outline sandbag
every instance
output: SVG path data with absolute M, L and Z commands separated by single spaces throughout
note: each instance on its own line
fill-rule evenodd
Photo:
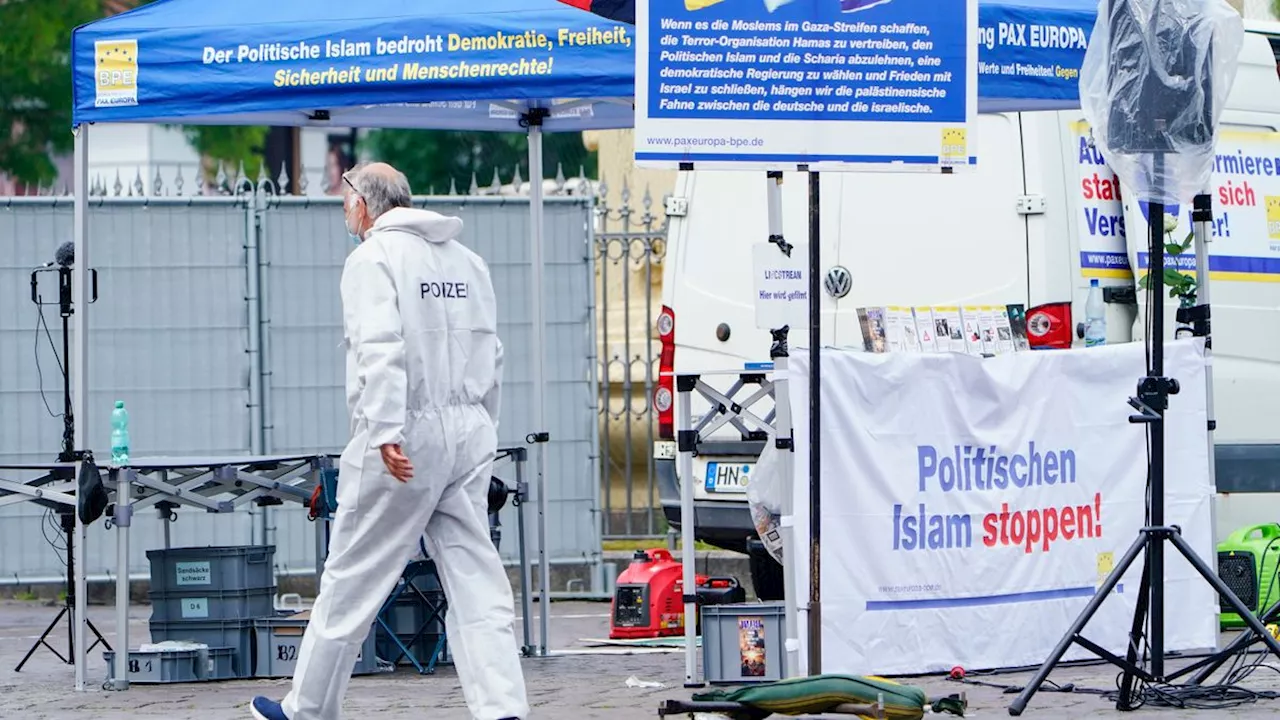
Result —
M 950 698 L 930 704 L 925 692 L 920 688 L 876 677 L 837 675 L 821 675 L 810 677 L 789 679 L 731 690 L 719 689 L 693 695 L 693 700 L 701 702 L 735 702 L 744 705 L 743 710 L 725 713 L 736 720 L 760 720 L 772 714 L 797 715 L 830 712 L 842 705 L 873 706 L 883 697 L 884 717 L 888 720 L 920 720 L 931 706 L 934 711 L 963 715 L 964 703 L 958 698 Z

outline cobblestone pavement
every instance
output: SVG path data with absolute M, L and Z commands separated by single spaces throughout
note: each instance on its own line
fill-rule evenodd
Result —
M 20 674 L 12 670 L 58 609 L 40 604 L 0 600 L 0 718 L 7 720 L 43 720 L 155 718 L 214 720 L 247 720 L 246 701 L 257 693 L 279 698 L 287 691 L 287 680 L 271 680 L 159 686 L 134 685 L 127 693 L 101 691 L 106 669 L 100 647 L 89 656 L 91 691 L 73 692 L 74 672 L 42 647 Z M 525 660 L 524 667 L 534 718 L 634 720 L 657 717 L 656 708 L 663 699 L 689 697 L 683 686 L 684 653 L 591 648 L 581 640 L 607 635 L 607 604 L 558 603 L 553 606 L 552 657 Z M 352 720 L 369 718 L 466 720 L 468 716 L 452 668 L 442 665 L 435 675 L 422 677 L 410 671 L 352 679 L 344 715 Z M 1117 712 L 1107 701 L 1095 695 L 1041 692 L 1033 698 L 1023 717 L 1053 720 L 1149 716 L 1164 719 L 1208 718 L 1273 718 L 1280 714 L 1280 701 L 1267 700 L 1227 710 L 1141 709 L 1138 714 Z M 1007 706 L 1014 696 L 995 689 L 930 677 L 909 680 L 935 697 L 965 691 L 970 703 L 969 717 L 1008 717 Z M 1114 687 L 1116 670 L 1107 665 L 1062 667 L 1050 678 L 1058 683 L 1105 689 Z M 130 613 L 130 644 L 135 647 L 146 637 L 149 607 L 133 607 Z M 110 642 L 115 638 L 112 608 L 91 607 L 90 618 Z M 1258 672 L 1244 685 L 1253 690 L 1280 690 L 1280 672 Z M 1027 680 L 1027 673 L 982 678 L 999 684 L 1018 685 Z M 626 681 L 631 677 L 666 684 L 660 689 L 630 688 Z M 54 646 L 66 650 L 65 630 L 54 634 Z

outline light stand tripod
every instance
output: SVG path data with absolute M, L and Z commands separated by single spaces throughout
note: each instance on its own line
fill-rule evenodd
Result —
M 60 518 L 61 527 L 66 539 L 66 591 L 63 606 L 16 667 L 14 672 L 20 672 L 38 648 L 44 646 L 65 664 L 74 665 L 75 585 L 75 550 L 74 545 L 76 508 L 59 506 L 55 509 Z M 62 373 L 64 398 L 62 450 L 56 462 L 63 463 L 77 463 L 82 457 L 74 450 L 74 421 L 70 388 L 69 360 L 70 356 L 70 318 L 73 314 L 71 286 L 72 262 L 71 244 L 67 243 L 58 250 L 56 271 L 59 279 L 59 305 L 62 328 L 62 360 L 59 364 Z M 65 616 L 67 622 L 68 650 L 66 657 L 48 642 L 48 637 Z M 38 286 L 39 273 L 55 271 L 51 265 L 35 270 L 31 276 L 31 300 L 39 307 L 55 303 L 43 303 Z M 110 651 L 110 646 L 91 621 L 86 618 L 84 622 L 97 639 L 86 651 L 86 654 L 100 643 Z M 75 472 L 69 468 L 59 468 L 51 472 L 57 480 L 72 480 Z M 91 269 L 92 287 L 91 303 L 97 300 L 97 273 Z
M 1152 202 L 1149 207 L 1150 246 L 1149 251 L 1150 332 L 1151 354 L 1146 376 L 1139 381 L 1137 397 L 1128 402 L 1139 413 L 1130 416 L 1130 422 L 1148 424 L 1151 450 L 1148 486 L 1150 502 L 1148 525 L 1139 531 L 1139 535 L 1039 670 L 1009 707 L 1010 715 L 1020 716 L 1026 705 L 1074 642 L 1124 671 L 1116 706 L 1118 710 L 1133 710 L 1138 704 L 1134 691 L 1135 678 L 1150 683 L 1171 681 L 1207 666 L 1215 668 L 1237 651 L 1234 644 L 1211 657 L 1166 676 L 1164 669 L 1164 541 L 1168 541 L 1219 594 L 1279 658 L 1280 644 L 1212 569 L 1199 558 L 1176 526 L 1164 526 L 1164 413 L 1168 406 L 1168 397 L 1179 392 L 1178 380 L 1163 376 L 1164 303 L 1163 290 L 1164 245 L 1162 240 L 1164 205 Z M 1144 566 L 1126 658 L 1121 658 L 1079 634 L 1141 553 L 1145 551 Z M 1150 671 L 1137 664 L 1149 612 Z M 1163 155 L 1158 153 L 1154 156 L 1155 176 L 1162 174 Z M 1196 677 L 1199 683 L 1211 669 Z
M 1162 240 L 1167 156 L 1179 153 L 1212 152 L 1215 137 L 1212 107 L 1212 46 L 1202 55 L 1194 37 L 1203 16 L 1189 16 L 1163 0 L 1111 0 L 1100 7 L 1100 22 L 1107 21 L 1106 37 L 1092 40 L 1089 49 L 1106 48 L 1106 64 L 1096 71 L 1105 74 L 1108 104 L 1096 110 L 1108 118 L 1107 137 L 1108 152 L 1130 162 L 1139 160 L 1134 185 L 1150 185 L 1148 274 L 1150 346 L 1147 370 L 1129 404 L 1138 412 L 1128 420 L 1149 426 L 1148 507 L 1147 525 L 1031 680 L 1009 707 L 1010 715 L 1018 716 L 1073 642 L 1123 670 L 1116 709 L 1132 710 L 1142 703 L 1134 681 L 1164 684 L 1204 667 L 1215 667 L 1236 651 L 1230 647 L 1201 662 L 1166 675 L 1164 664 L 1164 542 L 1169 542 L 1271 649 L 1280 658 L 1280 644 L 1209 566 L 1198 557 L 1177 526 L 1166 526 L 1164 513 L 1165 447 L 1164 422 L 1169 396 L 1180 392 L 1178 380 L 1164 376 L 1164 297 L 1165 246 Z M 1144 554 L 1143 571 L 1125 659 L 1121 658 L 1079 635 L 1140 554 Z M 1149 670 L 1143 666 L 1148 659 L 1142 643 L 1149 619 Z M 1208 311 L 1205 306 L 1203 331 L 1207 334 Z M 1198 261 L 1207 272 L 1207 253 Z M 1193 683 L 1209 675 L 1203 671 Z M 1192 219 L 1201 221 L 1203 211 Z

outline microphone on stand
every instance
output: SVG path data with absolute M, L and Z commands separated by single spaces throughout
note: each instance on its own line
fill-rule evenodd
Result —
M 67 241 L 57 248 L 55 255 L 55 263 L 62 267 L 71 267 L 74 262 L 75 247 L 73 242 Z
M 60 245 L 55 252 L 55 260 L 43 264 L 31 273 L 31 294 L 32 302 L 41 306 L 54 303 L 44 303 L 39 297 L 37 275 L 42 272 L 51 272 L 56 265 L 59 276 L 59 299 L 58 304 L 63 315 L 68 316 L 72 313 L 71 272 L 75 259 L 75 244 L 71 240 Z M 91 303 L 96 302 L 98 295 L 97 273 L 96 269 L 89 269 L 89 285 L 86 302 Z

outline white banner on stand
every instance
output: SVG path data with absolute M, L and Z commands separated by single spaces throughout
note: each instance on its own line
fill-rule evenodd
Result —
M 1128 402 L 1145 367 L 1144 347 L 1132 343 L 1092 349 L 1013 354 L 985 360 L 957 354 L 871 354 L 827 349 L 823 354 L 821 531 L 823 672 L 889 675 L 946 671 L 957 665 L 973 670 L 1036 665 L 1045 659 L 1144 525 L 1147 456 L 1144 426 L 1130 423 Z M 1176 524 L 1202 559 L 1214 568 L 1208 471 L 1203 350 L 1199 340 L 1168 342 L 1165 371 L 1181 383 L 1181 392 L 1171 398 L 1166 425 L 1166 524 Z M 1217 637 L 1214 590 L 1166 543 L 1166 650 L 1214 648 Z M 1140 557 L 1082 634 L 1112 652 L 1124 653 L 1142 569 Z M 789 376 L 795 432 L 795 507 L 808 508 L 808 354 L 792 352 Z M 801 562 L 795 572 L 797 597 L 807 605 L 809 568 Z M 798 538 L 810 538 L 808 517 L 796 517 Z M 1093 657 L 1077 646 L 1066 659 Z
M 637 166 L 673 168 L 695 163 L 699 169 L 773 169 L 793 171 L 800 164 L 817 171 L 886 170 L 891 172 L 961 170 L 975 168 L 979 39 L 978 0 L 825 0 L 821 2 L 686 0 L 650 0 L 636 3 L 635 154 Z

